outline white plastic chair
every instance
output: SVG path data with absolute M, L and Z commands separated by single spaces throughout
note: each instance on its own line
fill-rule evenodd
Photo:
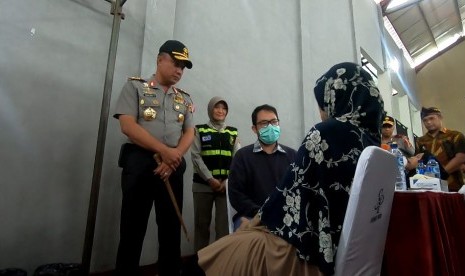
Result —
M 228 223 L 228 225 L 230 234 L 234 232 L 234 225 L 233 218 L 234 216 L 237 212 L 232 206 L 230 203 L 229 199 L 228 184 L 228 180 L 226 180 L 225 183 L 226 194 L 227 204 Z
M 394 155 L 378 147 L 371 146 L 364 149 L 359 159 L 351 188 L 349 200 L 341 235 L 337 251 L 335 265 L 335 276 L 360 275 L 379 275 L 381 270 L 383 256 L 385 243 L 389 222 L 394 191 L 397 166 Z

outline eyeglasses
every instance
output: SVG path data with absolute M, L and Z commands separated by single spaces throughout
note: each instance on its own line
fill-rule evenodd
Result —
M 271 124 L 271 125 L 276 126 L 280 125 L 279 124 L 279 119 L 273 119 L 271 120 L 263 120 L 256 123 L 257 126 L 261 128 L 264 127 L 266 127 Z

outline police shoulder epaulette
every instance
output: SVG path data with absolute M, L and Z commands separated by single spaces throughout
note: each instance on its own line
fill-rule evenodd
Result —
M 146 80 L 140 77 L 129 77 L 128 80 L 134 80 L 142 82 L 146 82 Z
M 190 97 L 190 94 L 183 90 L 179 88 L 175 87 L 176 91 L 180 92 L 184 94 L 185 94 Z

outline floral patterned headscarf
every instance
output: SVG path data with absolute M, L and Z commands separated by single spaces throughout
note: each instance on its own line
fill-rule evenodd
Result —
M 380 144 L 380 130 L 383 117 L 383 101 L 370 75 L 355 63 L 341 63 L 334 66 L 317 81 L 314 91 L 316 99 L 321 109 L 328 113 L 328 119 L 311 127 L 299 148 L 295 160 L 289 167 L 287 172 L 263 205 L 259 212 L 261 222 L 272 233 L 287 241 L 295 247 L 298 257 L 318 267 L 326 276 L 334 274 L 335 259 L 352 183 L 358 158 L 365 147 Z
M 326 112 L 329 117 L 344 122 L 348 122 L 378 137 L 380 136 L 380 131 L 384 112 L 379 112 L 384 110 L 384 104 L 378 88 L 369 73 L 362 69 L 360 65 L 354 63 L 344 62 L 333 66 L 317 81 L 314 90 L 315 97 L 320 108 Z

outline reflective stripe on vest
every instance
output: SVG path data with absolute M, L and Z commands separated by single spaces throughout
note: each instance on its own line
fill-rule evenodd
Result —
M 201 151 L 201 155 L 204 156 L 210 156 L 217 155 L 228 156 L 228 157 L 232 156 L 232 152 L 228 150 L 204 150 L 206 151 Z
M 236 129 L 235 131 L 233 130 L 226 129 L 219 131 L 215 129 L 209 128 L 200 127 L 202 128 L 198 128 L 198 131 L 201 133 L 217 133 L 215 132 L 224 133 L 228 133 L 233 136 L 237 136 L 238 135 L 238 131 Z
M 211 172 L 213 176 L 222 175 L 227 175 L 229 174 L 229 170 L 223 169 L 219 170 L 221 169 L 215 169 L 211 171 Z

